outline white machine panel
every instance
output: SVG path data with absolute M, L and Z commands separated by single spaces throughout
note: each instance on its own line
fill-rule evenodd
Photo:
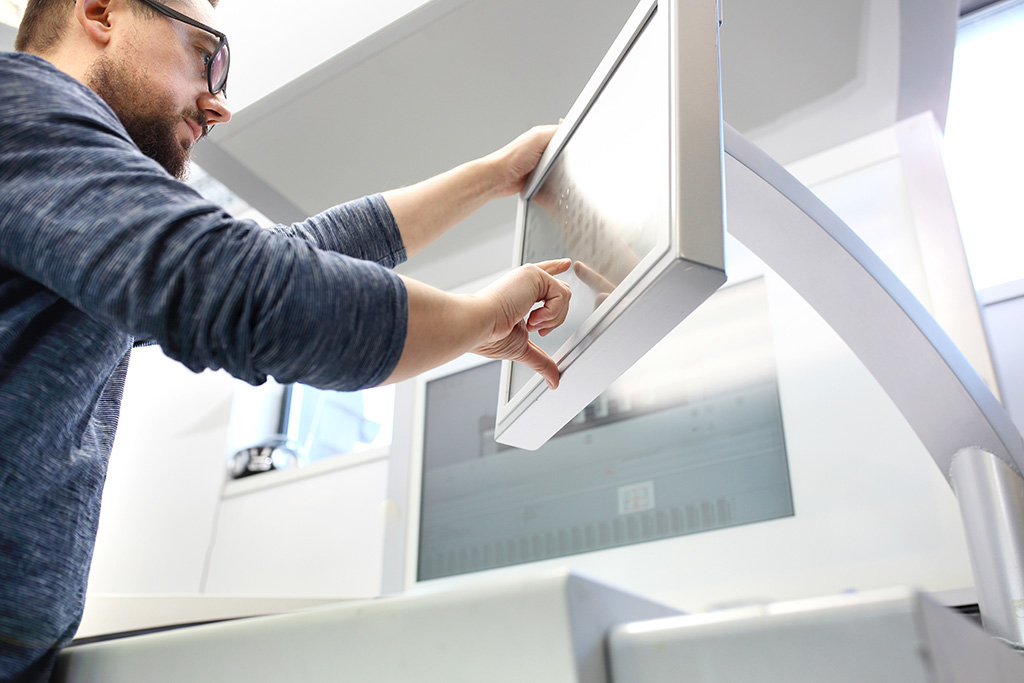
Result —
M 615 624 L 674 615 L 678 611 L 558 570 L 528 577 L 462 583 L 447 589 L 418 590 L 398 597 L 343 603 L 298 613 L 238 620 L 72 647 L 62 652 L 54 681 L 89 683 L 209 681 L 219 683 L 377 681 L 392 683 L 508 682 L 543 681 L 550 683 L 609 683 L 606 667 L 605 636 Z
M 1010 683 L 1024 680 L 1024 656 L 989 636 L 968 618 L 936 604 L 923 595 L 902 589 L 845 595 L 643 622 L 617 627 L 609 638 L 610 663 L 614 683 L 683 683 L 696 680 L 705 683 L 859 683 L 889 681 L 904 683 Z

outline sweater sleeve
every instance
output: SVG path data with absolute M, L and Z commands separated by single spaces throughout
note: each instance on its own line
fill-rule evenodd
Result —
M 282 382 L 301 382 L 322 388 L 352 390 L 381 383 L 396 366 L 404 344 L 408 311 L 407 294 L 400 278 L 386 267 L 403 255 L 396 229 L 378 223 L 333 233 L 328 226 L 351 211 L 339 207 L 294 228 L 273 232 L 231 217 L 168 174 L 133 144 L 112 112 L 84 86 L 58 73 L 40 85 L 37 79 L 3 78 L 5 96 L 0 122 L 0 266 L 41 284 L 89 315 L 134 335 L 156 340 L 167 354 L 195 371 L 221 368 L 250 383 L 261 383 L 269 374 Z M 356 248 L 356 254 L 377 257 L 372 261 L 340 253 L 342 243 L 366 238 L 370 246 Z
M 403 241 L 390 209 L 382 195 L 376 194 L 333 207 L 302 222 L 287 226 L 276 226 L 268 229 L 278 233 L 306 239 L 318 248 L 348 255 L 360 259 L 374 261 L 391 269 L 406 260 L 406 253 Z

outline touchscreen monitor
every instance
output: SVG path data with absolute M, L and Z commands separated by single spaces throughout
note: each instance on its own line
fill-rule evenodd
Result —
M 570 257 L 574 265 L 563 277 L 571 283 L 573 294 L 566 322 L 550 335 L 532 340 L 556 360 L 561 373 L 560 388 L 552 390 L 532 371 L 509 362 L 503 364 L 495 435 L 498 442 L 535 451 L 725 282 L 723 164 L 717 2 L 642 1 L 569 112 L 520 196 L 517 219 L 516 264 Z

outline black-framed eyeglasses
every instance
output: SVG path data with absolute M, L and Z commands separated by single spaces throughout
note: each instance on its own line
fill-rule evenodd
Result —
M 230 51 L 227 38 L 225 34 L 202 23 L 155 0 L 140 0 L 161 14 L 207 32 L 218 38 L 218 44 L 212 55 L 204 57 L 208 87 L 211 94 L 226 93 L 226 85 L 230 63 Z

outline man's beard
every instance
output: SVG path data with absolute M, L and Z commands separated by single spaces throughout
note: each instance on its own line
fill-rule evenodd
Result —
M 110 57 L 100 56 L 93 65 L 87 76 L 87 85 L 97 93 L 115 112 L 131 137 L 143 153 L 155 160 L 172 175 L 181 180 L 187 179 L 189 170 L 190 149 L 182 145 L 177 128 L 182 120 L 190 119 L 198 123 L 205 134 L 207 130 L 207 117 L 194 106 L 179 113 L 172 113 L 172 106 L 166 104 L 167 98 L 151 94 L 137 74 Z

